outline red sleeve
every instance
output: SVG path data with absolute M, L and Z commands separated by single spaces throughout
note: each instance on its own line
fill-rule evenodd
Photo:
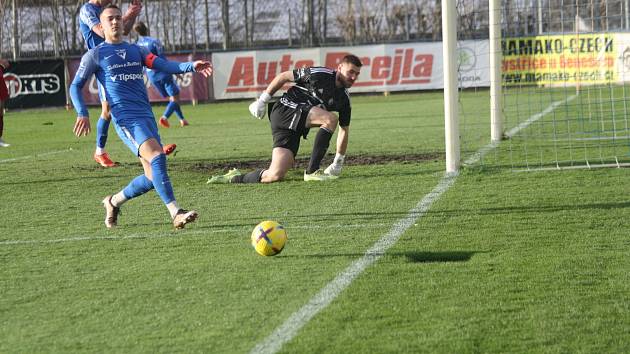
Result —
M 146 56 L 145 61 L 145 66 L 150 69 L 154 68 L 153 67 L 153 64 L 155 60 L 155 59 L 159 58 L 155 55 L 156 54 L 150 53 Z
M 4 70 L 2 66 L 0 64 L 0 101 L 4 101 L 8 99 L 9 97 L 8 89 L 4 80 Z

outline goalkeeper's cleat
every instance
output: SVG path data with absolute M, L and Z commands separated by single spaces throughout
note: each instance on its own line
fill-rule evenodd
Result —
M 113 205 L 111 201 L 112 197 L 110 194 L 109 196 L 105 197 L 102 202 L 104 207 L 106 211 L 105 222 L 105 226 L 110 229 L 117 226 L 117 220 L 120 213 L 120 208 Z
M 231 183 L 231 182 L 234 177 L 242 175 L 242 173 L 237 169 L 236 168 L 229 170 L 227 174 L 222 175 L 212 176 L 212 177 L 208 179 L 207 184 L 224 184 Z
M 1 137 L 0 139 L 0 147 L 10 147 L 10 144 L 6 143 Z
M 332 175 L 335 176 L 339 176 L 342 168 L 341 165 L 331 164 L 324 170 L 324 174 Z
M 114 167 L 116 163 L 112 161 L 109 156 L 106 152 L 102 154 L 97 154 L 95 153 L 93 157 L 95 161 L 103 167 L 109 168 L 110 167 Z
M 304 181 L 325 181 L 337 179 L 339 177 L 329 174 L 325 173 L 320 169 L 317 170 L 313 172 L 314 173 L 309 174 L 305 172 L 304 175 Z
M 193 222 L 198 218 L 198 214 L 197 212 L 193 210 L 189 211 L 188 210 L 180 209 L 177 213 L 173 219 L 173 224 L 176 230 L 177 229 L 182 229 L 184 228 L 186 224 Z
M 189 123 L 186 119 L 182 119 L 181 121 L 180 119 L 180 126 L 183 127 L 188 126 L 189 124 Z
M 163 146 L 163 151 L 165 155 L 169 155 L 175 151 L 177 146 L 176 144 L 168 144 Z
M 170 128 L 170 124 L 167 118 L 163 117 L 161 117 L 158 122 L 161 127 L 166 128 Z

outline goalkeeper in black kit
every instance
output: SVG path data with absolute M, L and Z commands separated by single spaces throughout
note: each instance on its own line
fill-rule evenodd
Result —
M 308 165 L 304 173 L 304 181 L 324 181 L 338 178 L 341 172 L 348 144 L 349 128 L 351 117 L 351 104 L 347 89 L 353 86 L 359 75 L 362 64 L 356 55 L 346 55 L 339 64 L 336 70 L 324 67 L 306 67 L 280 73 L 274 78 L 260 98 L 249 106 L 250 113 L 259 120 L 264 117 L 267 104 L 275 93 L 286 84 L 291 82 L 295 83 L 273 107 L 269 115 L 273 139 L 272 161 L 267 169 L 261 169 L 244 174 L 236 169 L 229 170 L 228 174 L 211 177 L 207 183 L 269 183 L 282 180 L 289 169 L 293 167 L 302 137 L 306 138 L 310 128 L 319 127 L 314 139 L 314 145 Z M 337 139 L 336 155 L 332 164 L 322 171 L 320 164 L 329 146 L 331 138 L 338 125 L 340 129 Z M 337 116 L 330 112 L 339 112 Z

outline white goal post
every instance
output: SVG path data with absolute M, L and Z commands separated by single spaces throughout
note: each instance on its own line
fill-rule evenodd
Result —
M 443 70 L 444 80 L 444 104 L 446 169 L 446 173 L 455 173 L 459 171 L 461 155 L 459 121 L 458 53 L 457 38 L 457 5 L 455 1 L 442 1 L 443 54 L 444 62 Z M 490 75 L 491 85 L 490 89 L 491 141 L 496 144 L 502 139 L 503 135 L 501 92 L 501 6 L 500 0 L 489 0 L 489 15 Z
M 455 1 L 442 1 L 443 54 L 444 64 L 443 70 L 444 80 L 444 102 L 445 126 L 446 173 L 454 173 L 458 172 L 460 164 L 460 151 L 458 105 L 458 80 L 457 57 L 457 14 Z
M 501 0 L 489 0 L 489 43 L 490 53 L 489 57 L 490 61 L 490 94 L 491 134 L 491 141 L 495 143 L 499 142 L 503 136 L 503 131 L 502 104 L 501 99 L 502 95 L 501 74 Z
M 446 172 L 457 172 L 461 158 L 483 167 L 509 168 L 515 171 L 550 170 L 630 166 L 630 1 L 622 0 L 456 0 L 442 2 Z M 489 48 L 483 66 L 489 76 L 488 85 L 466 86 L 456 80 L 455 74 L 467 74 L 465 64 L 458 67 L 457 60 L 466 57 L 460 50 L 486 41 Z M 487 117 L 491 127 L 483 129 L 473 117 Z M 489 146 L 476 160 L 467 155 Z

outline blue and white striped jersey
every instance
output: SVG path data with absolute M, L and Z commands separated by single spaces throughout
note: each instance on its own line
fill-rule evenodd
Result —
M 145 49 L 136 45 L 125 42 L 114 44 L 105 42 L 88 51 L 82 58 L 80 66 L 70 87 L 70 92 L 74 106 L 79 116 L 88 116 L 87 108 L 80 91 L 92 74 L 96 75 L 97 79 L 104 88 L 110 105 L 112 114 L 117 121 L 147 117 L 153 118 L 153 113 L 149 101 L 143 75 L 143 67 L 152 68 L 171 74 L 176 74 L 195 71 L 192 62 L 182 63 L 167 61 L 149 52 Z

